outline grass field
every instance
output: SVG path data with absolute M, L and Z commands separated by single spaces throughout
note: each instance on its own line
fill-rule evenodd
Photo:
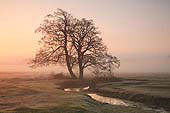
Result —
M 155 113 L 154 111 L 150 110 L 146 110 L 139 108 L 128 107 L 120 106 L 115 106 L 107 104 L 100 103 L 94 100 L 88 96 L 83 92 L 65 92 L 62 90 L 57 88 L 61 87 L 58 85 L 56 85 L 62 83 L 66 80 L 54 79 L 43 79 L 35 78 L 37 79 L 29 78 L 12 78 L 10 79 L 1 79 L 0 82 L 0 112 L 5 113 Z
M 166 74 L 160 75 L 162 74 L 153 74 L 149 75 L 145 74 L 146 75 L 138 76 L 124 76 L 122 80 L 122 81 L 117 82 L 101 83 L 97 84 L 96 92 L 100 93 L 100 94 L 123 99 L 139 102 L 152 106 L 160 108 L 164 108 L 168 110 L 170 110 L 170 75 Z

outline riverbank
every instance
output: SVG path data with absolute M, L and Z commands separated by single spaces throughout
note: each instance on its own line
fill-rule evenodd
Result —
M 93 93 L 106 97 L 118 98 L 120 99 L 127 100 L 143 104 L 149 107 L 149 108 L 167 110 L 165 111 L 170 111 L 170 76 L 168 75 L 160 75 L 158 76 L 152 75 L 148 76 L 135 76 L 119 78 L 115 77 L 107 77 L 109 78 L 102 77 L 84 80 L 84 81 L 77 80 L 69 81 L 65 81 L 64 83 L 60 84 L 62 88 L 62 89 L 67 87 L 68 88 L 81 87 L 85 87 L 89 86 L 89 93 Z
M 141 108 L 138 108 L 114 105 L 107 104 L 96 101 L 86 94 L 86 92 L 66 92 L 63 90 L 58 88 L 61 86 L 58 84 L 61 84 L 66 81 L 71 81 L 68 79 L 61 79 L 31 78 L 16 78 L 12 79 L 0 79 L 0 112 L 3 113 L 158 113 L 152 110 L 145 110 Z
M 168 111 L 170 111 L 170 78 L 169 76 L 157 77 L 153 76 L 155 77 L 141 77 L 125 78 L 120 81 L 114 81 L 99 83 L 97 83 L 95 88 L 92 90 L 91 91 L 103 96 L 111 97 L 116 98 L 133 101 L 142 103 L 148 106 L 153 108 L 162 109 L 162 108 Z

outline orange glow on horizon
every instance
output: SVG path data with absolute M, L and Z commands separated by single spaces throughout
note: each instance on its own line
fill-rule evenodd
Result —
M 170 15 L 169 13 L 170 9 L 169 4 L 170 6 L 170 1 L 163 1 L 155 2 L 154 0 L 148 1 L 143 1 L 137 0 L 133 2 L 129 0 L 125 1 L 113 0 L 104 1 L 92 0 L 94 1 L 88 0 L 85 1 L 81 0 L 77 1 L 73 0 L 50 0 L 52 1 L 44 0 L 31 0 L 27 1 L 19 0 L 4 0 L 0 2 L 0 65 L 9 64 L 16 64 L 19 59 L 19 64 L 25 64 L 25 60 L 34 56 L 36 51 L 39 50 L 38 40 L 40 39 L 40 36 L 34 33 L 35 30 L 43 20 L 46 15 L 53 12 L 58 8 L 64 9 L 72 14 L 78 18 L 82 18 L 93 19 L 97 26 L 98 26 L 104 41 L 113 55 L 117 56 L 121 59 L 122 63 L 121 69 L 123 70 L 128 67 L 134 65 L 135 62 L 130 62 L 130 59 L 137 59 L 137 63 L 142 63 L 134 67 L 141 68 L 144 68 L 147 64 L 149 69 L 153 64 L 160 65 L 160 67 L 150 68 L 154 70 L 166 71 L 170 70 L 167 68 L 165 69 L 161 67 L 165 67 L 170 66 L 170 62 L 165 61 L 169 59 L 165 57 L 170 54 L 170 34 Z

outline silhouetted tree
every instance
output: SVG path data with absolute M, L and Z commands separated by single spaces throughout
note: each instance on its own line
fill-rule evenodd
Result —
M 105 69 L 109 72 L 109 75 L 113 75 L 114 74 L 112 70 L 115 68 L 119 68 L 120 66 L 120 61 L 117 57 L 113 56 L 110 54 L 106 53 L 104 59 L 105 59 L 104 63 L 105 61 L 105 66 L 104 64 Z
M 113 56 L 107 54 L 107 49 L 105 45 L 103 44 L 102 39 L 99 35 L 100 33 L 95 26 L 92 20 L 81 19 L 81 20 L 74 18 L 68 13 L 60 9 L 58 9 L 58 11 L 51 14 L 47 15 L 47 19 L 45 19 L 43 24 L 41 24 L 39 28 L 35 31 L 37 32 L 41 32 L 43 35 L 40 42 L 44 45 L 43 46 L 32 61 L 33 67 L 42 66 L 52 64 L 66 64 L 68 70 L 72 78 L 77 78 L 73 71 L 73 67 L 78 66 L 79 70 L 79 79 L 83 79 L 84 71 L 85 68 L 93 68 L 97 66 L 101 68 L 102 67 L 103 68 L 110 63 L 111 65 L 113 62 L 118 63 L 112 59 L 117 57 L 111 57 Z
M 111 54 L 106 53 L 104 54 L 103 54 L 99 57 L 98 58 L 99 63 L 100 61 L 99 65 L 95 65 L 92 70 L 95 75 L 96 75 L 100 74 L 105 73 L 109 75 L 113 75 L 112 69 L 117 68 L 121 67 L 120 66 L 120 60 L 116 57 L 111 55 Z
M 92 20 L 87 20 L 83 18 L 84 19 L 78 20 L 77 19 L 74 25 L 72 31 L 70 35 L 72 40 L 72 42 L 75 48 L 77 53 L 77 57 L 79 70 L 79 79 L 83 79 L 83 73 L 85 68 L 91 67 L 99 64 L 97 57 L 98 57 L 103 54 L 107 51 L 106 47 L 103 43 L 102 40 L 103 39 L 98 36 L 100 34 L 96 27 L 95 26 Z
M 69 34 L 69 30 L 71 26 L 72 21 L 74 20 L 72 16 L 68 13 L 60 9 L 58 9 L 58 11 L 51 14 L 47 15 L 45 20 L 44 21 L 36 31 L 36 33 L 39 32 L 41 32 L 43 36 L 42 37 L 40 41 L 43 45 L 43 46 L 38 52 L 35 57 L 31 62 L 33 64 L 32 67 L 43 66 L 45 65 L 46 66 L 50 64 L 56 64 L 58 63 L 64 65 L 62 64 L 66 64 L 68 70 L 72 78 L 77 78 L 72 69 L 74 64 L 74 59 L 72 54 L 74 54 L 74 49 L 71 42 L 70 41 Z

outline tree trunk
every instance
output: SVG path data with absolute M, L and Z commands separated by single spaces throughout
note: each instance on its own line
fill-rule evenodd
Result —
M 82 80 L 83 80 L 84 77 L 83 76 L 84 72 L 83 74 L 83 69 L 80 69 L 79 72 L 79 79 Z
M 69 56 L 67 51 L 67 47 L 66 49 L 65 47 L 66 59 L 67 68 L 71 76 L 71 78 L 76 79 L 77 79 L 77 78 L 73 71 L 72 70 L 71 66 L 70 65 Z
M 80 52 L 78 53 L 78 57 L 79 69 L 79 79 L 81 79 L 82 81 L 83 77 L 83 73 L 82 60 L 83 59 L 80 54 Z
M 68 34 L 64 33 L 65 37 L 65 43 L 64 47 L 66 59 L 67 68 L 71 76 L 71 78 L 76 79 L 77 79 L 77 78 L 73 71 L 72 70 L 71 66 L 70 66 L 69 53 L 68 55 L 67 44 L 67 35 Z M 65 26 L 65 30 L 66 32 L 66 28 Z
M 71 78 L 76 79 L 77 79 L 76 75 L 75 75 L 70 66 L 71 65 L 67 65 L 68 70 L 71 76 Z

